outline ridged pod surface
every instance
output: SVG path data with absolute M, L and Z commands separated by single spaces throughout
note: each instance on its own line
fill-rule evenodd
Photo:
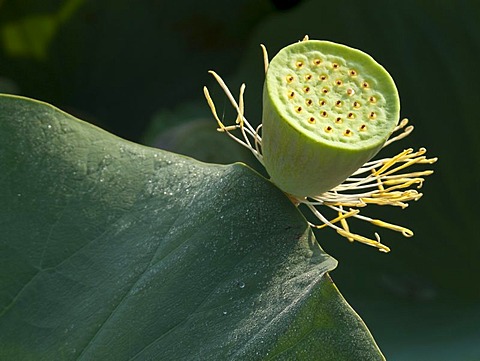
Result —
M 271 61 L 267 71 L 263 94 L 262 149 L 264 163 L 272 181 L 284 191 L 298 197 L 315 196 L 331 189 L 342 182 L 380 150 L 398 123 L 400 108 L 398 93 L 393 80 L 385 69 L 366 53 L 346 46 L 326 41 L 306 40 L 283 48 Z

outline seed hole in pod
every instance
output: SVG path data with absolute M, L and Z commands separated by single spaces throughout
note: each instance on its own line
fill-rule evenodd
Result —
M 337 63 L 332 63 L 333 70 L 334 69 L 339 69 L 340 65 Z
M 362 83 L 362 87 L 365 88 L 369 88 L 369 83 L 365 81 Z
M 372 96 L 369 97 L 369 102 L 373 104 L 377 102 L 377 101 L 376 97 Z
M 356 100 L 353 104 L 353 107 L 357 109 L 360 108 L 361 104 L 357 101 Z
M 341 100 L 337 100 L 335 103 L 336 108 L 337 107 L 341 107 L 343 103 L 342 102 Z
M 295 109 L 295 110 L 297 113 L 301 113 L 302 111 L 302 107 L 301 106 L 297 106 Z
M 310 117 L 308 120 L 308 121 L 310 124 L 314 124 L 315 122 L 315 118 L 314 117 Z
M 312 79 L 312 75 L 311 74 L 307 74 L 305 77 L 306 80 L 308 81 Z
M 375 112 L 370 112 L 369 114 L 369 118 L 372 119 L 376 119 L 377 115 Z
M 352 70 L 349 71 L 349 75 L 352 76 L 357 76 L 357 71 L 352 69 Z
M 294 91 L 290 91 L 288 94 L 288 97 L 289 99 L 293 99 L 295 95 L 295 92 Z
M 292 83 L 294 79 L 295 78 L 291 75 L 287 76 L 286 79 L 287 83 Z
M 313 64 L 318 66 L 319 65 L 321 64 L 322 60 L 317 58 L 318 59 L 314 59 L 313 62 Z
M 308 99 L 305 101 L 307 106 L 311 106 L 313 103 L 314 102 L 310 99 Z
M 338 87 L 339 86 L 343 84 L 342 80 L 339 79 L 335 81 L 335 83 Z
M 342 122 L 342 118 L 341 117 L 337 117 L 335 120 L 336 125 L 337 124 L 341 124 Z
M 329 91 L 329 89 L 325 87 L 323 88 L 322 89 L 322 93 L 327 94 Z
M 347 95 L 350 96 L 354 95 L 355 93 L 354 89 L 350 88 L 348 88 L 347 91 Z
M 350 136 L 354 134 L 353 133 L 350 129 L 346 129 L 344 132 L 345 137 L 346 136 Z
M 319 79 L 323 81 L 327 79 L 328 77 L 328 76 L 324 74 L 320 76 Z
M 327 117 L 328 115 L 329 114 L 325 111 L 323 111 L 320 113 L 322 117 Z
M 295 65 L 297 68 L 302 68 L 304 64 L 302 60 L 301 62 L 300 60 L 296 62 Z
M 305 93 L 309 93 L 311 89 L 311 88 L 307 86 L 308 87 L 304 87 L 304 91 Z
M 330 133 L 334 130 L 333 129 L 331 126 L 328 126 L 324 128 L 325 132 Z
M 319 104 L 321 105 L 319 106 L 323 106 L 326 105 L 326 101 L 322 99 L 323 100 L 320 100 Z
M 365 124 L 362 124 L 359 129 L 361 131 L 365 131 L 367 128 Z
M 349 113 L 348 113 L 347 117 L 350 119 L 354 119 L 355 118 L 355 114 L 351 112 Z

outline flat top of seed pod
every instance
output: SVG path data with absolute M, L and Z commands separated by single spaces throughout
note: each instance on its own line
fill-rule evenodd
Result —
M 267 72 L 265 85 L 267 93 L 278 113 L 293 127 L 317 141 L 345 149 L 373 148 L 382 145 L 390 135 L 399 120 L 400 103 L 397 90 L 393 80 L 386 70 L 369 55 L 359 50 L 327 41 L 308 40 L 293 44 L 282 49 L 271 61 Z

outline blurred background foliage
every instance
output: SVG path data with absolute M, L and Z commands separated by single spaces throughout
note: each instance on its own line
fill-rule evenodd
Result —
M 339 267 L 331 274 L 340 290 L 365 321 L 389 360 L 480 360 L 480 236 L 475 225 L 480 217 L 480 117 L 478 113 L 480 74 L 480 2 L 473 0 L 420 0 L 359 2 L 352 0 L 322 1 L 287 1 L 257 0 L 196 2 L 188 0 L 169 2 L 158 0 L 63 0 L 0 0 L 0 92 L 19 94 L 46 101 L 127 139 L 189 155 L 205 161 L 227 163 L 241 160 L 258 170 L 263 171 L 249 154 L 215 131 L 215 123 L 203 98 L 202 86 L 208 84 L 222 118 L 234 119 L 234 114 L 225 97 L 206 72 L 211 68 L 223 76 L 235 94 L 243 81 L 247 84 L 246 115 L 253 124 L 261 123 L 261 95 L 263 80 L 263 66 L 259 43 L 265 44 L 272 56 L 281 48 L 308 35 L 312 38 L 335 41 L 364 50 L 386 67 L 396 81 L 402 101 L 402 116 L 409 118 L 416 129 L 410 137 L 384 151 L 390 154 L 404 148 L 425 146 L 431 155 L 441 159 L 433 166 L 435 173 L 424 186 L 425 197 L 402 212 L 397 209 L 366 209 L 368 215 L 410 227 L 416 234 L 408 240 L 387 231 L 382 233 L 384 241 L 394 250 L 387 256 L 361 245 L 350 244 L 332 231 L 317 232 L 317 238 L 323 248 L 339 260 Z M 351 223 L 358 232 L 370 234 L 373 230 L 363 225 Z

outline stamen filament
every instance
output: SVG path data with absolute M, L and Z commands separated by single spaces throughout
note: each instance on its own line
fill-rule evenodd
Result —
M 355 215 L 359 213 L 360 211 L 355 209 L 351 209 L 349 212 L 345 213 L 338 212 L 339 214 L 339 216 L 332 220 L 330 220 L 330 223 L 334 224 L 340 221 L 344 221 L 345 219 Z M 315 228 L 320 229 L 327 227 L 327 224 L 324 224 L 320 225 L 316 225 Z M 348 226 L 349 225 L 345 222 L 341 224 L 347 224 L 347 228 Z
M 414 129 L 415 128 L 411 125 L 402 130 L 404 131 L 403 132 L 394 137 L 393 137 L 386 141 L 382 148 L 384 148 L 393 143 L 394 142 L 398 141 L 408 136 Z M 398 126 L 394 130 L 394 132 L 402 128 Z M 409 121 L 407 119 L 403 119 L 405 120 Z M 400 125 L 402 124 L 401 122 Z
M 265 73 L 266 73 L 268 69 L 269 63 L 268 53 L 266 47 L 262 44 L 260 44 L 262 51 L 263 55 L 264 67 Z
M 390 248 L 377 241 L 370 239 L 360 235 L 349 232 L 346 231 L 342 229 L 338 229 L 337 232 L 338 233 L 348 239 L 352 238 L 357 241 L 365 244 L 371 246 L 378 248 L 380 252 L 381 251 L 386 253 L 390 252 Z
M 374 224 L 374 225 L 389 229 L 399 232 L 401 232 L 403 236 L 408 237 L 412 237 L 414 234 L 410 229 L 397 225 L 389 223 L 377 219 L 374 219 L 370 220 L 370 223 Z

